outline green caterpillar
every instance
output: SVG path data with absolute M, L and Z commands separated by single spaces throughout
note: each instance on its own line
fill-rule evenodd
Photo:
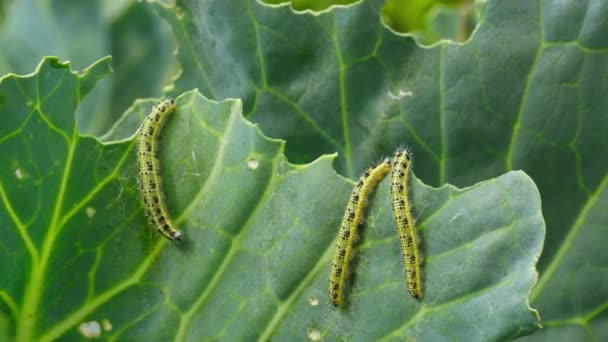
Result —
M 395 220 L 400 243 L 404 267 L 407 287 L 411 296 L 416 299 L 421 299 L 423 295 L 421 265 L 423 259 L 418 247 L 419 243 L 416 236 L 416 232 L 415 223 L 411 213 L 411 205 L 408 192 L 412 165 L 411 153 L 406 149 L 398 149 L 394 154 L 392 170 L 391 195 L 392 199 L 392 208 Z
M 351 194 L 340 228 L 337 241 L 331 268 L 329 283 L 329 300 L 335 306 L 341 306 L 344 302 L 344 292 L 349 271 L 350 262 L 354 255 L 354 245 L 358 238 L 358 228 L 363 223 L 364 215 L 364 209 L 369 195 L 385 176 L 390 172 L 391 168 L 390 161 L 386 159 L 376 166 L 365 171 L 358 181 Z
M 183 236 L 182 232 L 176 229 L 174 224 L 168 212 L 161 186 L 160 169 L 160 165 L 158 157 L 160 133 L 169 116 L 175 111 L 176 107 L 174 100 L 166 99 L 153 107 L 140 128 L 137 146 L 137 167 L 139 188 L 142 195 L 146 214 L 150 222 L 162 235 L 171 240 L 181 240 Z

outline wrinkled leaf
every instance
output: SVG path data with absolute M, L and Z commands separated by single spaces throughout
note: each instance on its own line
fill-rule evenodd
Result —
M 349 306 L 340 311 L 330 306 L 326 298 L 327 279 L 337 226 L 353 182 L 336 175 L 332 167 L 333 156 L 324 156 L 309 165 L 292 165 L 283 157 L 283 143 L 265 138 L 257 128 L 242 119 L 240 101 L 211 102 L 194 90 L 176 97 L 177 110 L 165 129 L 160 156 L 166 199 L 175 221 L 187 236 L 182 243 L 169 243 L 149 227 L 143 213 L 135 179 L 134 134 L 148 101 L 136 104 L 108 135 L 106 144 L 77 132 L 74 114 L 80 99 L 109 68 L 107 58 L 90 67 L 83 75 L 77 75 L 55 59 L 46 59 L 35 73 L 25 77 L 10 75 L 0 80 L 0 115 L 5 123 L 0 130 L 0 162 L 6 166 L 0 175 L 0 310 L 8 315 L 17 341 L 77 340 L 84 335 L 125 340 L 242 340 L 261 339 L 292 340 L 319 335 L 325 340 L 464 339 L 497 340 L 533 331 L 538 323 L 526 300 L 537 275 L 534 266 L 541 251 L 544 231 L 539 195 L 533 182 L 522 172 L 513 172 L 462 190 L 449 186 L 435 189 L 414 180 L 412 195 L 426 261 L 425 300 L 417 303 L 406 292 L 389 200 L 388 179 L 382 182 L 368 209 L 368 218 L 353 275 Z

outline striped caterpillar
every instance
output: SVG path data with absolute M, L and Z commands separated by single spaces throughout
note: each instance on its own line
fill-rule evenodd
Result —
M 160 165 L 158 157 L 160 133 L 169 116 L 175 111 L 176 107 L 174 100 L 166 99 L 153 107 L 140 128 L 137 146 L 137 167 L 139 188 L 143 199 L 146 214 L 150 222 L 162 235 L 171 240 L 181 240 L 183 236 L 182 232 L 176 229 L 169 214 L 161 188 Z
M 415 223 L 411 213 L 411 205 L 408 192 L 412 165 L 411 152 L 406 149 L 400 148 L 395 153 L 393 158 L 391 187 L 392 207 L 400 243 L 405 273 L 407 287 L 411 296 L 416 299 L 421 299 L 423 296 L 421 266 L 422 260 L 422 256 L 418 248 L 419 242 L 416 236 L 416 232 Z
M 352 192 L 343 218 L 341 223 L 331 268 L 329 283 L 329 300 L 335 306 L 341 306 L 344 302 L 344 293 L 349 270 L 350 262 L 354 255 L 354 245 L 358 239 L 358 229 L 363 223 L 365 206 L 369 195 L 383 178 L 389 173 L 391 168 L 390 161 L 386 159 L 376 166 L 365 171 L 358 181 Z

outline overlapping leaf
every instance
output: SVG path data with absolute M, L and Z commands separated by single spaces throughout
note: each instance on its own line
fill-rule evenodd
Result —
M 0 9 L 5 7 L 7 13 L 4 21 L 0 17 L 0 76 L 10 72 L 21 74 L 31 72 L 44 56 L 60 56 L 64 60 L 69 60 L 75 68 L 81 69 L 106 55 L 112 55 L 114 72 L 98 84 L 92 95 L 84 100 L 77 113 L 79 129 L 86 133 L 98 135 L 108 130 L 134 98 L 161 95 L 163 86 L 175 73 L 172 55 L 174 45 L 169 28 L 155 14 L 152 8 L 136 1 L 63 1 L 11 0 L 1 2 Z
M 179 16 L 166 8 L 166 17 L 172 22 L 180 48 L 178 57 L 184 71 L 176 82 L 176 92 L 198 86 L 210 98 L 242 97 L 247 117 L 260 124 L 268 135 L 287 139 L 287 155 L 295 161 L 306 162 L 323 153 L 339 151 L 337 170 L 353 178 L 373 159 L 389 153 L 397 143 L 412 146 L 417 156 L 417 176 L 430 185 L 449 183 L 464 186 L 520 168 L 532 176 L 541 192 L 548 233 L 541 262 L 541 281 L 530 297 L 542 314 L 548 334 L 561 336 L 565 331 L 590 340 L 606 339 L 605 316 L 608 300 L 608 265 L 604 248 L 608 240 L 608 219 L 601 210 L 608 205 L 608 159 L 599 157 L 608 149 L 607 133 L 608 80 L 604 75 L 608 69 L 608 2 L 601 0 L 579 1 L 488 1 L 483 20 L 470 41 L 462 46 L 444 42 L 428 49 L 419 48 L 410 37 L 396 35 L 381 24 L 378 13 L 384 1 L 370 0 L 319 15 L 293 13 L 288 7 L 268 8 L 254 0 L 210 1 L 198 2 L 183 0 L 178 7 Z

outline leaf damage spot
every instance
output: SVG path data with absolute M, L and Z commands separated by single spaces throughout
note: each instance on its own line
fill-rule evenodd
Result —
M 84 322 L 80 324 L 78 328 L 81 334 L 86 338 L 96 338 L 100 336 L 101 334 L 101 328 L 98 322 L 96 321 L 92 321 L 88 322 Z
M 405 97 L 409 97 L 413 96 L 413 92 L 409 90 L 407 90 L 399 89 L 399 92 L 396 94 L 394 94 L 389 90 L 388 94 L 391 99 L 399 100 Z
M 89 218 L 92 218 L 96 213 L 96 212 L 95 208 L 89 206 L 89 207 L 86 208 L 86 213 Z
M 103 329 L 106 331 L 110 331 L 112 330 L 112 326 L 111 322 L 107 319 L 103 319 L 102 322 Z
M 321 339 L 321 335 L 320 331 L 316 329 L 311 328 L 307 330 L 307 335 L 310 341 L 320 341 Z
M 255 158 L 251 158 L 247 161 L 247 165 L 250 170 L 256 170 L 259 166 L 259 161 Z

